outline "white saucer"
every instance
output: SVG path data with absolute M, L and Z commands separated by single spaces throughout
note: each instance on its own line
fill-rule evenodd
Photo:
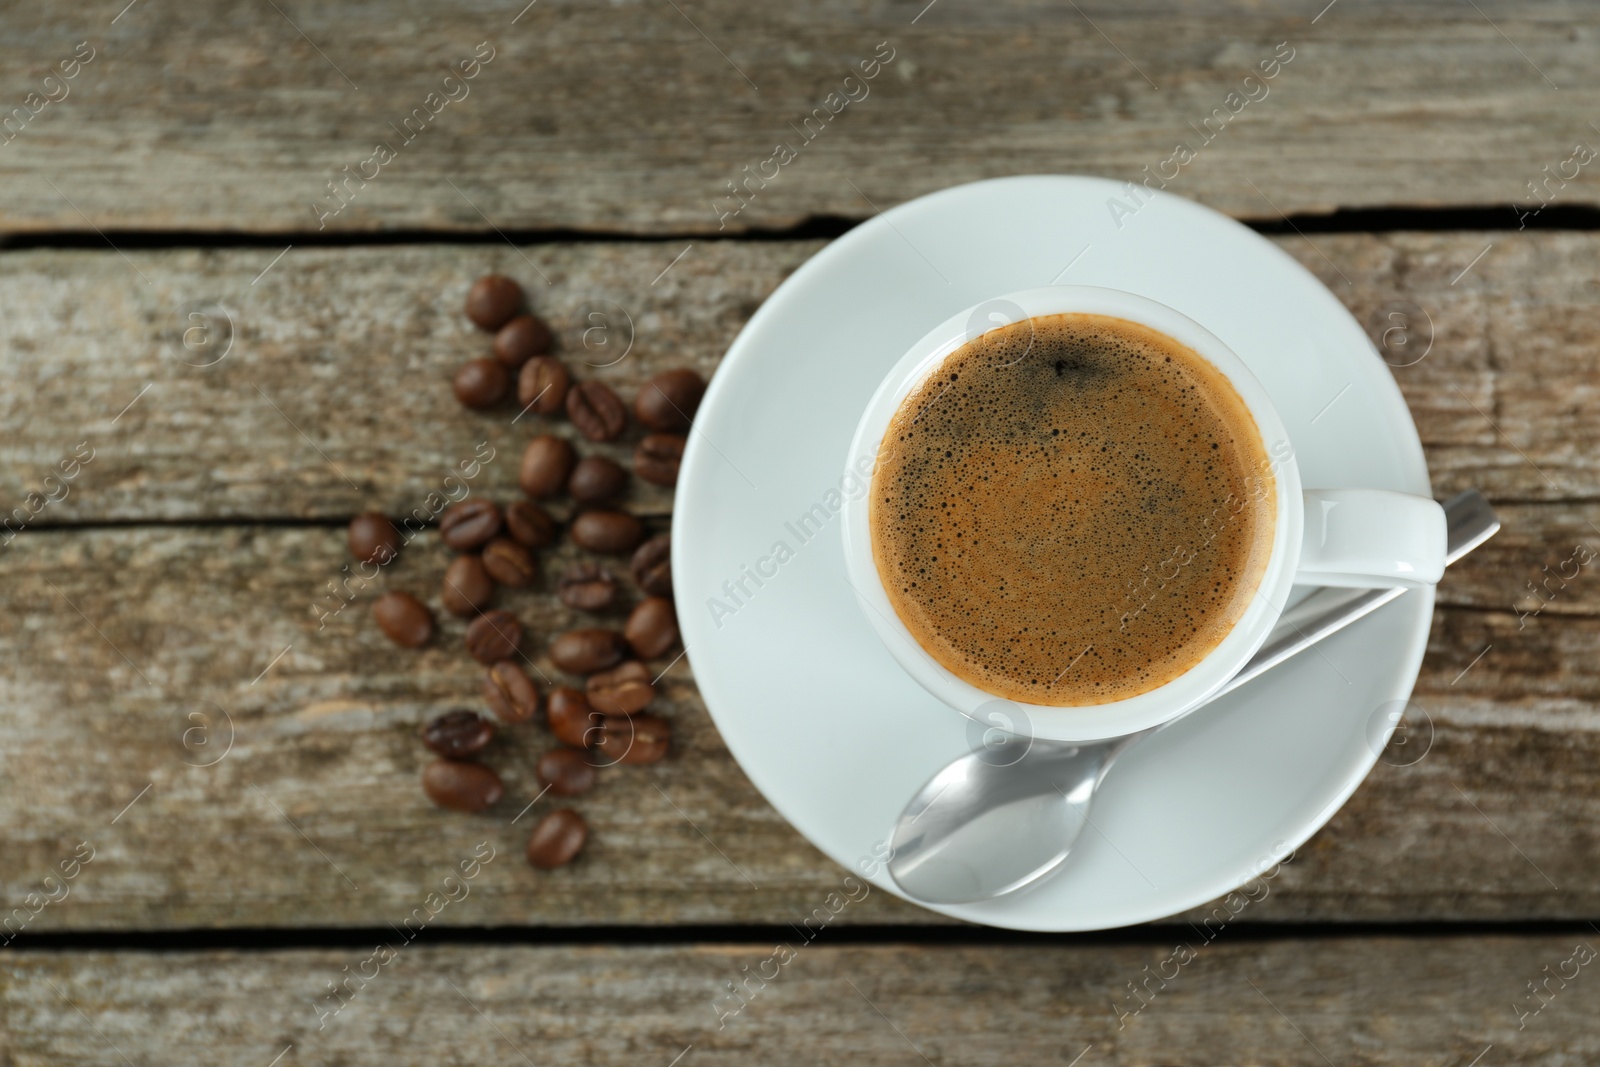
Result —
M 844 578 L 836 495 L 856 420 L 883 374 L 927 329 L 964 308 L 1013 290 L 1068 281 L 1129 290 L 1173 306 L 1220 336 L 1263 382 L 1288 427 L 1307 487 L 1367 486 L 1431 494 L 1420 441 L 1390 372 L 1347 310 L 1307 271 L 1243 225 L 1184 199 L 1159 194 L 1140 208 L 1117 182 L 1033 175 L 952 188 L 894 208 L 833 242 L 786 280 L 743 329 L 717 372 L 696 419 L 678 484 L 672 562 L 681 628 L 700 689 L 729 748 L 759 790 L 809 841 L 850 870 L 882 848 L 903 805 L 934 771 L 970 748 L 966 720 L 917 687 L 881 646 Z M 1061 873 L 1035 889 L 987 903 L 933 909 L 972 922 L 1030 930 L 1088 930 L 1149 921 L 1194 907 L 1245 883 L 1323 826 L 1375 763 L 1393 701 L 1408 698 L 1423 656 L 1434 599 L 1428 590 L 1410 592 L 1348 629 L 1131 750 L 1107 777 L 1086 833 Z M 1118 198 L 1136 213 L 1114 218 L 1109 199 Z M 874 884 L 897 892 L 881 867 Z

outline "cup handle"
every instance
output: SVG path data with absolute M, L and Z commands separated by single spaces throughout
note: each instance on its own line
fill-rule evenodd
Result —
M 1442 506 L 1430 498 L 1388 490 L 1366 489 L 1315 489 L 1303 491 L 1304 525 L 1301 551 L 1295 581 L 1302 584 L 1359 588 L 1418 588 L 1438 583 L 1446 565 L 1447 523 Z

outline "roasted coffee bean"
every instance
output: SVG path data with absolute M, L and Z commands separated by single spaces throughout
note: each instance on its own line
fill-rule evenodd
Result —
M 564 438 L 548 434 L 535 437 L 526 447 L 519 472 L 519 486 L 531 497 L 539 498 L 553 495 L 562 491 L 574 464 L 574 454 L 571 444 Z
M 650 429 L 660 432 L 682 432 L 687 431 L 706 389 L 706 382 L 694 371 L 686 369 L 662 371 L 650 379 L 640 391 L 635 399 L 634 410 L 638 420 Z
M 596 628 L 583 628 L 562 633 L 552 640 L 549 647 L 549 655 L 558 667 L 571 673 L 587 675 L 610 668 L 623 660 L 628 652 L 628 647 L 622 634 L 612 630 Z
M 494 585 L 482 559 L 475 555 L 458 556 L 446 569 L 441 588 L 441 601 L 446 610 L 457 616 L 472 617 L 489 604 L 494 594 Z
M 481 410 L 491 408 L 500 402 L 506 395 L 510 385 L 509 373 L 503 364 L 494 359 L 476 359 L 463 364 L 457 371 L 453 380 L 453 388 L 458 401 L 470 408 Z
M 494 725 L 474 711 L 462 709 L 447 712 L 431 720 L 422 727 L 421 736 L 426 747 L 439 755 L 455 759 L 466 757 L 484 748 L 494 737 Z
M 497 331 L 493 344 L 493 348 L 496 358 L 507 367 L 514 370 L 524 366 L 530 358 L 549 352 L 552 336 L 548 327 L 543 320 L 530 314 L 523 314 L 514 317 Z
M 610 573 L 592 562 L 576 562 L 568 568 L 557 582 L 557 595 L 564 604 L 578 610 L 597 612 L 609 606 L 615 598 L 617 583 Z
M 651 538 L 639 547 L 632 556 L 630 567 L 633 577 L 643 591 L 651 596 L 672 597 L 672 584 L 670 560 L 670 534 L 662 533 Z
M 593 509 L 581 513 L 574 519 L 571 529 L 572 540 L 583 549 L 608 554 L 629 554 L 643 541 L 645 530 L 639 519 L 625 512 L 611 510 Z
M 586 684 L 586 695 L 592 708 L 604 714 L 613 715 L 631 715 L 643 710 L 653 699 L 655 694 L 649 669 L 637 660 L 629 660 L 612 669 L 590 676 Z
M 408 593 L 396 591 L 384 594 L 375 601 L 372 609 L 373 617 L 386 636 L 396 644 L 406 648 L 420 648 L 430 640 L 434 630 L 434 619 L 429 609 L 415 597 Z
M 466 647 L 473 658 L 484 664 L 493 664 L 516 655 L 520 647 L 523 635 L 521 624 L 511 613 L 501 610 L 492 610 L 481 615 L 469 625 L 466 634 Z
M 534 684 L 520 666 L 511 660 L 504 660 L 493 665 L 487 672 L 483 688 L 483 696 L 492 713 L 503 723 L 517 723 L 526 721 L 536 715 L 539 709 L 539 694 Z
M 448 547 L 459 552 L 469 552 L 486 543 L 498 534 L 502 525 L 502 517 L 499 508 L 490 501 L 479 499 L 468 499 L 453 504 L 444 510 L 439 519 L 439 527 L 441 538 Z
M 535 356 L 522 366 L 518 379 L 518 396 L 519 406 L 536 414 L 547 415 L 555 414 L 564 408 L 570 383 L 570 376 L 564 365 L 559 360 L 549 356 Z
M 604 762 L 630 764 L 650 764 L 660 761 L 668 752 L 670 741 L 670 726 L 665 720 L 653 715 L 607 716 L 601 726 L 597 748 Z
M 549 698 L 547 719 L 551 732 L 564 743 L 579 748 L 588 748 L 598 742 L 603 716 L 591 708 L 583 691 L 570 687 L 561 686 L 553 689 Z
M 488 573 L 497 583 L 512 588 L 523 588 L 535 581 L 539 574 L 537 562 L 527 548 L 511 538 L 500 537 L 488 543 L 483 550 L 483 564 Z
M 630 614 L 624 627 L 624 635 L 636 654 L 645 660 L 660 657 L 678 643 L 680 635 L 673 602 L 661 597 L 648 597 L 640 602 Z
M 585 381 L 574 384 L 569 390 L 566 399 L 567 414 L 572 423 L 591 441 L 602 442 L 614 440 L 622 434 L 627 425 L 627 414 L 622 402 L 606 384 L 595 381 Z
M 552 812 L 535 825 L 530 835 L 526 850 L 526 857 L 529 864 L 538 869 L 554 869 L 571 862 L 583 848 L 588 836 L 588 828 L 582 817 L 573 809 L 563 808 Z
M 618 495 L 626 484 L 628 475 L 625 469 L 611 459 L 600 456 L 588 456 L 578 461 L 573 469 L 568 481 L 568 492 L 577 502 L 585 504 L 597 503 Z
M 634 468 L 636 473 L 645 480 L 664 487 L 675 487 L 686 442 L 684 436 L 664 433 L 653 433 L 642 439 L 636 448 L 634 455 Z
M 517 501 L 506 507 L 504 517 L 507 530 L 516 541 L 528 548 L 545 547 L 555 542 L 557 531 L 555 521 L 542 507 L 530 501 Z
M 522 289 L 513 279 L 500 274 L 491 274 L 479 278 L 470 289 L 466 297 L 465 310 L 467 317 L 482 329 L 492 332 L 498 330 L 514 317 L 522 307 L 524 296 Z
M 503 794 L 503 786 L 500 778 L 493 770 L 476 763 L 450 759 L 436 759 L 424 768 L 422 779 L 424 791 L 435 804 L 448 809 L 469 813 L 481 812 L 499 801 Z
M 548 788 L 549 792 L 558 796 L 576 796 L 586 792 L 594 785 L 597 775 L 595 767 L 588 762 L 584 752 L 574 748 L 558 748 L 542 754 L 536 764 L 536 775 L 541 784 Z
M 347 530 L 347 544 L 354 558 L 363 563 L 386 564 L 397 555 L 401 542 L 400 535 L 391 522 L 382 514 L 367 512 L 352 518 Z

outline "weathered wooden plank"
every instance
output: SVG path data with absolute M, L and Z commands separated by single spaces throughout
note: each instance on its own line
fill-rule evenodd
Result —
M 529 283 L 534 303 L 551 319 L 574 370 L 613 383 L 625 397 L 662 366 L 689 365 L 709 375 L 744 321 L 785 275 L 820 247 L 818 242 L 700 242 L 656 282 L 683 247 L 656 243 L 557 244 L 522 249 L 443 246 L 293 250 L 255 282 L 277 253 L 270 249 L 134 253 L 127 262 L 113 253 L 44 251 L 0 254 L 0 371 L 13 386 L 0 399 L 0 501 L 8 512 L 49 488 L 44 478 L 86 444 L 94 456 L 64 498 L 42 510 L 38 523 L 195 518 L 344 518 L 369 506 L 409 513 L 483 440 L 500 451 L 477 482 L 492 493 L 512 493 L 520 445 L 545 423 L 531 414 L 513 425 L 514 407 L 486 416 L 462 410 L 448 390 L 449 376 L 461 361 L 486 351 L 486 341 L 459 314 L 464 289 L 485 269 L 505 269 Z M 1417 419 L 1440 494 L 1475 485 L 1500 500 L 1600 497 L 1600 462 L 1584 412 L 1595 407 L 1585 348 L 1600 334 L 1600 238 L 1588 233 L 1503 234 L 1463 278 L 1456 278 L 1490 242 L 1478 234 L 1410 234 L 1285 237 L 1278 242 L 1328 282 L 1399 364 L 1427 355 L 1394 371 Z M 235 344 L 225 359 L 200 368 L 226 336 L 216 324 L 212 348 L 183 349 L 188 308 L 216 300 L 232 308 Z M 669 508 L 669 494 L 637 486 L 631 506 L 659 515 Z M 633 436 L 596 450 L 626 458 Z M 627 339 L 631 320 L 634 347 L 608 367 Z M 553 283 L 542 287 L 529 264 L 537 264 Z M 1410 324 L 1410 347 L 1393 329 Z
M 484 839 L 508 857 L 467 912 L 444 916 L 442 923 L 575 924 L 790 921 L 843 877 L 754 793 L 711 725 L 683 660 L 666 673 L 661 707 L 675 727 L 675 753 L 659 766 L 606 771 L 596 792 L 576 802 L 595 828 L 591 848 L 573 868 L 540 876 L 522 865 L 519 849 L 547 797 L 515 826 L 511 821 L 536 794 L 532 761 L 551 741 L 540 727 L 508 732 L 489 758 L 507 778 L 507 800 L 478 819 L 433 810 L 416 785 L 425 754 L 413 733 L 431 713 L 476 700 L 480 670 L 461 652 L 462 624 L 446 617 L 436 647 L 414 654 L 391 647 L 367 620 L 378 586 L 414 589 L 432 599 L 447 556 L 426 533 L 374 586 L 320 627 L 313 603 L 331 610 L 328 587 L 347 563 L 341 530 L 315 527 L 181 526 L 26 532 L 0 558 L 0 855 L 0 900 L 15 908 L 85 839 L 97 853 L 66 901 L 42 908 L 28 929 L 383 925 Z M 1440 610 L 1411 718 L 1432 728 L 1428 749 L 1393 750 L 1348 805 L 1284 870 L 1246 919 L 1578 918 L 1600 913 L 1599 675 L 1593 658 L 1600 622 L 1591 611 L 1519 618 L 1506 607 L 1522 583 L 1524 567 L 1472 559 L 1446 578 Z M 531 658 L 549 677 L 559 676 L 543 653 L 547 635 L 576 621 L 542 586 L 504 599 L 532 629 Z M 848 923 L 929 922 L 932 916 L 877 894 L 840 918 Z M 1519 507 L 1511 518 L 1537 542 L 1572 520 L 1565 505 Z
M 795 934 L 777 934 L 780 944 L 634 947 L 435 947 L 394 937 L 392 954 L 374 958 L 377 945 L 318 951 L 13 954 L 0 971 L 0 1057 L 12 1064 L 209 1063 L 260 1067 L 272 1061 L 377 1064 L 518 1062 L 627 1065 L 793 1063 L 1075 1064 L 1466 1065 L 1490 1049 L 1493 1064 L 1593 1063 L 1600 1046 L 1592 963 L 1600 937 L 1581 927 L 1577 933 L 1534 936 L 1230 940 L 1231 931 L 1173 930 L 1172 943 L 1144 945 L 941 946 L 829 946 L 827 929 L 808 943 Z M 345 981 L 338 1000 L 327 991 Z
M 140 5 L 126 12 L 24 8 L 8 13 L 5 170 L 11 175 L 0 230 L 337 230 L 569 228 L 633 232 L 717 232 L 719 227 L 784 226 L 816 214 L 861 218 L 906 198 L 971 179 L 1018 173 L 1089 172 L 1142 181 L 1185 144 L 1196 154 L 1172 179 L 1171 188 L 1245 217 L 1396 204 L 1536 204 L 1527 185 L 1563 172 L 1545 198 L 1594 204 L 1594 185 L 1570 157 L 1592 135 L 1579 102 L 1596 89 L 1593 8 L 1565 1 L 1466 11 L 1457 5 L 1298 4 L 1182 3 L 1147 11 L 1110 5 L 938 4 L 899 0 L 753 8 L 721 0 L 619 8 L 547 1 L 535 7 L 407 3 L 378 14 L 359 5 Z M 45 81 L 82 43 L 95 54 L 69 81 Z M 471 79 L 446 81 L 458 64 L 478 57 Z M 887 58 L 867 81 L 857 64 Z

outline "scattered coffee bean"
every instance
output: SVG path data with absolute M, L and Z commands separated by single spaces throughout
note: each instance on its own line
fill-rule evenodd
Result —
M 547 720 L 552 733 L 564 743 L 579 748 L 592 747 L 598 740 L 603 717 L 591 708 L 583 691 L 570 687 L 561 686 L 553 689 L 549 698 Z
M 651 378 L 640 391 L 635 399 L 634 410 L 638 420 L 650 429 L 660 432 L 686 432 L 706 390 L 706 383 L 697 373 L 688 369 L 676 369 L 661 372 Z
M 518 396 L 519 406 L 536 414 L 547 415 L 555 414 L 564 408 L 570 383 L 569 373 L 560 361 L 551 356 L 535 356 L 522 366 L 518 380 Z
M 613 667 L 625 658 L 628 648 L 623 635 L 613 630 L 597 628 L 583 628 L 562 633 L 552 640 L 549 647 L 549 655 L 558 667 L 571 673 L 587 675 Z
M 675 486 L 686 442 L 684 436 L 673 434 L 653 433 L 642 439 L 636 448 L 634 455 L 634 468 L 639 477 L 655 484 L 669 488 Z
M 500 778 L 494 771 L 480 764 L 450 759 L 437 759 L 424 768 L 422 779 L 424 791 L 433 802 L 441 807 L 468 813 L 481 812 L 499 801 L 503 794 L 503 786 Z
M 475 555 L 464 555 L 456 558 L 446 570 L 441 587 L 441 601 L 446 610 L 459 617 L 472 617 L 489 604 L 494 594 L 494 585 L 482 559 Z
M 492 610 L 481 615 L 469 625 L 466 634 L 466 647 L 473 658 L 484 664 L 493 664 L 516 655 L 520 647 L 523 635 L 521 624 L 511 613 L 501 610 Z
M 456 397 L 464 405 L 470 408 L 481 410 L 492 408 L 506 396 L 510 383 L 509 375 L 503 363 L 490 359 L 476 359 L 463 364 L 457 371 L 453 380 L 453 386 Z
M 502 525 L 502 518 L 499 508 L 490 501 L 479 499 L 468 499 L 453 504 L 444 510 L 439 519 L 439 527 L 441 538 L 448 547 L 459 552 L 471 551 L 485 544 L 499 533 Z
M 613 602 L 617 588 L 617 583 L 610 573 L 592 562 L 583 561 L 572 564 L 563 574 L 557 583 L 557 596 L 564 604 L 578 610 L 593 612 L 602 611 Z
M 531 497 L 539 498 L 553 495 L 562 491 L 574 464 L 574 454 L 571 444 L 564 438 L 547 434 L 534 438 L 528 445 L 524 453 L 519 473 L 519 486 Z
M 421 734 L 424 745 L 439 755 L 455 759 L 466 757 L 484 748 L 494 737 L 494 729 L 491 723 L 474 711 L 462 709 L 450 711 L 434 718 L 424 725 Z
M 650 538 L 636 550 L 631 560 L 630 569 L 635 580 L 643 591 L 651 596 L 672 597 L 672 584 L 670 560 L 670 533 L 663 533 Z
M 465 312 L 468 318 L 482 329 L 493 332 L 498 330 L 516 315 L 522 306 L 524 297 L 521 287 L 512 279 L 503 275 L 493 274 L 479 278 L 469 290 L 465 304 Z
M 574 384 L 569 390 L 566 399 L 566 408 L 569 419 L 586 438 L 597 442 L 611 441 L 620 436 L 626 427 L 627 415 L 623 404 L 609 386 L 597 381 L 585 381 Z
M 606 715 L 631 715 L 643 710 L 653 699 L 655 694 L 649 669 L 637 660 L 629 660 L 612 669 L 590 676 L 586 684 L 586 695 L 592 708 Z
M 555 542 L 557 530 L 554 519 L 540 506 L 530 501 L 516 501 L 505 509 L 505 525 L 511 536 L 518 542 L 528 548 L 545 547 Z
M 536 774 L 539 782 L 553 794 L 559 796 L 576 796 L 586 792 L 594 785 L 597 775 L 595 767 L 589 763 L 584 752 L 574 748 L 558 748 L 542 754 L 536 764 Z
M 397 555 L 401 542 L 400 535 L 389 520 L 381 514 L 369 512 L 358 515 L 351 521 L 347 530 L 347 544 L 354 558 L 360 562 L 386 564 Z
M 593 509 L 581 513 L 573 520 L 571 531 L 572 540 L 583 549 L 608 554 L 629 554 L 643 541 L 645 530 L 639 519 L 625 512 L 611 510 Z
M 406 648 L 419 648 L 430 640 L 434 630 L 434 621 L 431 611 L 415 597 L 408 593 L 396 591 L 384 594 L 374 602 L 372 612 L 375 620 L 386 636 L 396 644 Z
M 512 588 L 524 588 L 538 578 L 538 564 L 527 548 L 511 538 L 501 537 L 489 542 L 483 549 L 483 565 L 489 574 L 497 583 Z
M 492 713 L 503 723 L 517 723 L 526 721 L 538 713 L 539 705 L 539 694 L 534 684 L 521 667 L 511 660 L 502 660 L 489 668 L 483 688 L 483 696 Z
M 530 314 L 522 314 L 514 317 L 498 330 L 494 339 L 493 348 L 496 358 L 507 367 L 514 370 L 524 366 L 530 358 L 549 352 L 552 339 L 551 332 L 543 320 Z
M 618 495 L 624 487 L 628 477 L 625 469 L 611 459 L 601 456 L 588 456 L 578 461 L 573 469 L 568 481 L 568 492 L 577 502 L 585 504 L 597 503 Z
M 638 765 L 658 762 L 667 754 L 670 742 L 670 726 L 665 720 L 653 715 L 606 716 L 599 732 L 598 751 L 608 762 Z
M 550 813 L 533 828 L 526 849 L 526 858 L 531 866 L 541 869 L 554 869 L 571 862 L 584 847 L 588 834 L 587 824 L 577 812 L 568 807 Z
M 661 597 L 647 597 L 638 604 L 630 614 L 624 627 L 624 635 L 636 654 L 644 659 L 654 659 L 660 657 L 678 643 L 680 635 L 673 602 Z

